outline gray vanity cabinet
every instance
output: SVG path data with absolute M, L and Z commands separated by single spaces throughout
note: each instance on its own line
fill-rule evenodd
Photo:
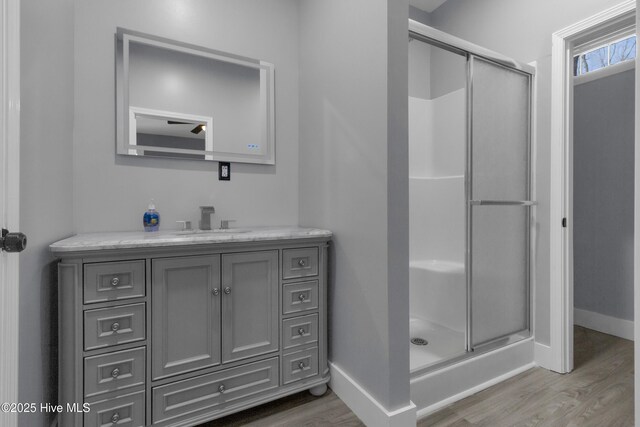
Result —
M 327 256 L 331 232 L 293 227 L 194 237 L 165 233 L 151 236 L 133 233 L 76 236 L 51 245 L 52 250 L 59 259 L 59 405 L 90 405 L 89 413 L 65 411 L 59 414 L 58 425 L 66 427 L 128 426 L 183 427 L 196 425 L 310 388 L 315 395 L 323 393 L 329 380 L 327 356 Z
M 220 339 L 221 335 L 221 322 L 220 259 L 218 255 L 152 259 L 152 361 L 153 381 L 169 376 L 218 365 L 221 361 Z
M 258 252 L 222 254 L 222 280 L 223 284 L 222 307 L 222 360 L 226 363 L 276 351 L 279 347 L 278 338 L 279 333 L 278 304 L 278 251 L 262 251 Z

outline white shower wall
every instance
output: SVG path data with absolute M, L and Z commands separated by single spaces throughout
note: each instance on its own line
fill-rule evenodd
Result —
M 409 185 L 410 197 L 410 247 L 411 261 L 440 260 L 460 263 L 464 263 L 464 170 L 466 127 L 465 109 L 466 101 L 465 89 L 461 89 L 431 100 L 409 97 L 409 167 L 410 181 Z
M 409 177 L 437 178 L 463 175 L 465 163 L 466 119 L 466 88 L 462 88 L 432 99 L 426 99 L 419 97 L 409 96 Z
M 412 319 L 422 319 L 461 333 L 465 330 L 466 318 L 466 300 L 464 262 L 465 246 L 465 206 L 464 179 L 466 136 L 466 89 L 462 88 L 432 99 L 409 96 L 409 161 L 410 259 L 410 311 Z

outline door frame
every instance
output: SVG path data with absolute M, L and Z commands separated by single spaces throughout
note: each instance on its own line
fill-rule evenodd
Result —
M 572 52 L 574 42 L 608 26 L 612 26 L 635 15 L 636 0 L 628 0 L 556 32 L 552 36 L 551 127 L 550 166 L 550 299 L 550 357 L 544 367 L 560 373 L 570 372 L 573 368 L 573 178 L 573 87 L 571 78 Z M 562 218 L 567 218 L 567 227 L 562 226 Z
M 0 34 L 1 91 L 2 102 L 0 108 L 0 162 L 2 166 L 2 180 L 0 184 L 0 203 L 2 226 L 12 230 L 19 230 L 19 175 L 20 101 L 20 5 L 19 0 L 1 0 L 0 12 L 2 24 Z M 0 354 L 0 402 L 18 403 L 18 361 L 19 263 L 17 254 L 9 254 L 0 253 L 5 268 L 0 268 L 0 340 L 3 348 Z M 17 425 L 17 414 L 2 414 L 3 425 L 12 426 Z

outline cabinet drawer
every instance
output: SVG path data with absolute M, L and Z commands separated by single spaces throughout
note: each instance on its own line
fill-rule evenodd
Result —
M 285 350 L 306 344 L 313 343 L 318 341 L 318 317 L 317 313 L 312 315 L 302 316 L 283 320 L 283 349 Z
M 87 304 L 108 301 L 112 301 L 145 296 L 145 260 L 135 260 L 137 261 L 116 262 L 87 264 L 84 265 L 84 303 Z
M 248 397 L 256 397 L 278 387 L 279 381 L 279 360 L 278 357 L 234 368 L 181 381 L 163 386 L 153 388 L 152 406 L 153 410 L 153 426 L 164 425 L 177 422 L 182 418 L 191 417 L 206 413 L 213 413 L 235 404 L 241 404 Z
M 107 400 L 99 401 L 90 405 L 90 411 L 84 414 L 84 427 L 100 427 L 113 426 L 140 427 L 145 426 L 145 391 L 138 392 L 113 398 Z
M 312 248 L 288 249 L 283 250 L 282 267 L 282 275 L 283 279 L 288 279 L 315 276 L 318 276 L 318 248 Z
M 93 310 L 86 310 L 84 313 L 84 346 L 85 350 L 89 350 L 127 343 L 143 340 L 145 339 L 145 304 L 141 303 Z
M 289 354 L 283 356 L 283 385 L 284 385 L 310 377 L 316 376 L 318 373 L 318 347 L 313 347 L 313 348 Z
M 314 281 L 310 281 L 297 283 L 289 283 L 283 285 L 282 300 L 282 307 L 284 315 L 316 309 L 318 308 L 318 280 Z
M 110 391 L 121 390 L 145 384 L 145 347 L 139 348 L 90 357 L 84 358 L 84 393 L 87 398 L 99 395 Z

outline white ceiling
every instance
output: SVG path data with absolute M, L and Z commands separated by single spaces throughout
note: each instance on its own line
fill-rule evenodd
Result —
M 413 6 L 430 13 L 432 12 L 444 3 L 447 0 L 410 0 L 409 3 Z

